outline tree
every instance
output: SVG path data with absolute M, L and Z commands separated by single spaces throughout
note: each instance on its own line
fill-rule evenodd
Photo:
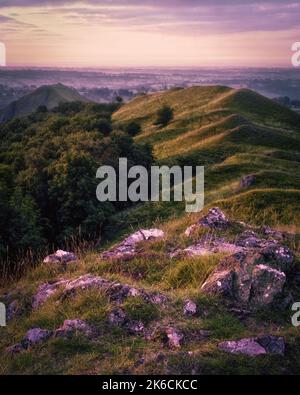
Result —
M 169 106 L 167 105 L 165 105 L 159 109 L 157 113 L 157 118 L 154 124 L 159 126 L 164 127 L 168 125 L 170 121 L 174 118 L 174 113 L 173 109 Z
M 128 124 L 127 125 L 125 128 L 125 132 L 131 136 L 133 137 L 140 133 L 141 131 L 141 125 L 137 122 L 133 121 Z

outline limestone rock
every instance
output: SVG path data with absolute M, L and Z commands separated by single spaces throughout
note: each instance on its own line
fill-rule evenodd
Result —
M 231 302 L 239 306 L 254 309 L 272 303 L 275 297 L 281 293 L 286 282 L 286 278 L 285 274 L 264 264 L 264 258 L 261 254 L 252 252 L 248 253 L 242 252 L 225 258 L 221 261 L 216 269 L 209 277 L 202 287 L 202 291 L 208 294 L 217 294 L 221 295 Z
M 77 334 L 81 334 L 87 337 L 91 337 L 95 334 L 95 330 L 89 325 L 86 322 L 79 319 L 75 319 L 71 320 L 65 320 L 62 326 L 55 331 L 54 334 L 55 337 L 63 337 L 68 338 L 72 337 Z
M 108 319 L 110 324 L 116 326 L 121 326 L 125 323 L 127 316 L 126 318 L 126 314 L 124 310 L 120 308 L 116 308 L 111 311 L 111 312 Z
M 267 353 L 270 354 L 275 354 L 284 355 L 285 351 L 285 341 L 283 337 L 278 337 L 270 335 L 264 335 L 262 336 L 261 336 L 256 339 L 259 344 L 263 347 L 264 347 Z
M 184 315 L 189 316 L 193 316 L 197 314 L 197 304 L 190 300 L 186 300 L 184 304 Z
M 168 344 L 169 348 L 180 348 L 181 345 L 184 338 L 184 335 L 177 329 L 173 327 L 167 327 L 166 329 L 166 333 L 168 341 Z
M 68 263 L 77 261 L 77 257 L 74 253 L 61 250 L 57 250 L 55 253 L 50 255 L 46 257 L 45 258 L 43 262 L 47 264 L 60 264 L 58 263 L 66 264 Z
M 251 291 L 251 297 L 249 301 L 255 305 L 268 305 L 273 302 L 275 296 L 281 293 L 284 285 L 286 281 L 286 276 L 283 272 L 279 272 L 278 270 L 271 268 L 265 265 L 257 265 L 254 269 L 252 274 Z
M 39 328 L 31 328 L 26 334 L 21 343 L 25 349 L 32 346 L 46 341 L 52 336 L 53 332 L 48 330 L 46 330 Z
M 33 298 L 32 307 L 34 309 L 36 309 L 46 302 L 51 296 L 57 292 L 60 287 L 65 285 L 69 282 L 66 280 L 59 280 L 59 281 L 48 283 L 41 284 L 38 288 L 37 292 Z
M 103 259 L 116 259 L 125 260 L 132 259 L 137 253 L 136 248 L 138 243 L 155 239 L 164 238 L 164 231 L 157 229 L 151 229 L 147 230 L 141 229 L 128 237 L 124 240 L 118 245 L 107 251 L 106 251 L 101 255 Z
M 294 255 L 292 251 L 287 247 L 271 242 L 266 245 L 261 251 L 265 261 L 268 265 L 285 273 L 289 272 L 293 269 Z
M 260 355 L 264 355 L 268 353 L 266 351 L 255 339 L 249 338 L 248 339 L 244 339 L 237 341 L 227 341 L 223 342 L 218 345 L 219 350 L 232 354 L 242 354 L 247 355 L 252 357 Z
M 214 229 L 225 229 L 230 226 L 230 222 L 223 212 L 217 207 L 210 209 L 207 215 L 203 217 L 198 221 L 198 225 L 211 228 Z
M 265 335 L 260 337 L 243 339 L 235 341 L 227 341 L 223 342 L 218 345 L 219 350 L 229 353 L 234 354 L 242 354 L 254 357 L 261 355 L 272 354 L 284 355 L 285 347 L 285 342 L 283 337 L 277 337 L 269 335 Z

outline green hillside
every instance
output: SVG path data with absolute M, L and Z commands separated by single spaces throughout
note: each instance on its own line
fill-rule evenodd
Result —
M 244 89 L 237 90 L 221 86 L 211 87 L 195 87 L 184 89 L 177 89 L 138 97 L 118 110 L 113 117 L 114 123 L 122 125 L 134 121 L 141 122 L 142 130 L 135 138 L 137 142 L 151 143 L 158 162 L 167 164 L 194 165 L 204 165 L 206 174 L 205 203 L 211 205 L 220 199 L 238 199 L 246 191 L 240 189 L 239 185 L 242 178 L 248 175 L 254 175 L 253 185 L 249 185 L 246 190 L 264 190 L 263 196 L 268 196 L 268 210 L 272 210 L 272 197 L 275 190 L 300 190 L 300 162 L 298 153 L 300 149 L 300 115 L 250 90 Z M 156 112 L 164 105 L 169 105 L 174 111 L 174 119 L 165 127 L 155 126 Z M 288 208 L 283 201 L 275 206 L 279 223 L 288 223 L 289 216 L 284 220 Z M 261 221 L 261 208 L 252 203 L 252 210 L 247 219 L 256 222 Z M 294 222 L 300 225 L 300 217 L 298 212 L 293 213 Z M 298 195 L 291 194 L 291 199 L 297 204 Z
M 19 117 L 30 114 L 35 111 L 42 106 L 46 106 L 50 110 L 56 107 L 60 104 L 78 101 L 79 102 L 89 102 L 86 98 L 82 96 L 75 90 L 64 85 L 59 83 L 59 84 L 43 86 L 40 87 L 31 93 L 10 104 L 4 109 L 0 113 L 0 123 L 8 121 L 14 118 Z
M 217 374 L 298 375 L 300 370 L 299 349 L 300 345 L 299 328 L 291 325 L 292 304 L 300 299 L 300 153 L 300 115 L 248 90 L 236 90 L 220 86 L 172 90 L 138 97 L 126 105 L 103 105 L 72 103 L 44 113 L 37 112 L 25 118 L 13 120 L 3 126 L 0 148 L 0 192 L 1 200 L 0 221 L 4 240 L 2 251 L 7 244 L 30 246 L 49 232 L 56 246 L 74 252 L 78 259 L 67 262 L 46 260 L 44 250 L 38 259 L 19 259 L 14 267 L 20 270 L 20 280 L 13 279 L 0 288 L 0 300 L 9 306 L 11 318 L 0 335 L 0 374 L 89 374 L 162 374 L 213 375 Z M 186 214 L 184 203 L 152 202 L 135 205 L 99 205 L 95 197 L 95 169 L 102 164 L 117 165 L 118 158 L 128 156 L 131 164 L 205 165 L 205 207 L 202 213 Z M 257 355 L 224 352 L 220 345 L 227 341 L 243 340 L 253 348 L 253 339 L 262 339 L 272 345 L 285 347 Z M 202 287 L 216 274 L 222 276 L 214 278 L 218 289 L 229 283 L 229 295 L 205 292 Z M 166 105 L 171 107 L 175 117 L 164 127 L 157 125 L 157 112 Z M 210 215 L 220 215 L 220 210 L 211 207 L 218 207 L 223 211 L 216 223 L 202 222 Z M 202 255 L 184 254 L 200 246 L 206 252 Z M 252 301 L 258 283 L 260 292 L 257 305 Z M 36 342 L 28 340 L 30 331 L 41 336 Z M 195 312 L 186 311 L 186 305 L 194 304 Z M 146 232 L 161 234 L 147 240 Z M 264 274 L 254 281 L 254 270 Z M 72 236 L 70 243 L 62 243 L 66 235 Z M 239 248 L 234 256 L 228 245 Z M 237 294 L 248 297 L 240 301 Z M 128 131 L 134 129 L 134 140 Z M 194 232 L 186 232 L 192 224 Z

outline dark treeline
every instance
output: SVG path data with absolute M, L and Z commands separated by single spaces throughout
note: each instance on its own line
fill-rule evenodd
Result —
M 131 137 L 139 131 L 138 125 L 124 125 L 123 130 L 113 127 L 111 116 L 120 104 L 84 104 L 75 102 L 61 105 L 50 112 L 43 106 L 30 116 L 14 120 L 6 124 L 0 126 L 0 259 L 4 259 L 24 253 L 29 250 L 34 251 L 43 249 L 50 245 L 63 248 L 70 239 L 95 240 L 99 239 L 104 225 L 113 214 L 127 207 L 127 203 L 100 203 L 96 198 L 96 185 L 100 181 L 96 179 L 96 169 L 102 165 L 111 165 L 117 169 L 119 157 L 127 157 L 129 166 L 139 164 L 148 168 L 152 162 L 151 146 L 136 144 Z

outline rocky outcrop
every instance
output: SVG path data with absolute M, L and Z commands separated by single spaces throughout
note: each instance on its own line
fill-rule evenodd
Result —
M 197 244 L 192 245 L 185 249 L 181 250 L 176 250 L 169 254 L 170 258 L 179 258 L 184 256 L 188 257 L 199 256 L 204 256 L 212 254 L 225 253 L 233 253 L 243 251 L 243 248 L 235 244 L 227 242 L 223 239 L 217 238 L 204 238 L 196 243 Z
M 219 294 L 240 307 L 249 307 L 254 308 L 271 304 L 277 296 L 282 293 L 288 275 L 294 267 L 294 254 L 289 248 L 280 244 L 285 237 L 282 233 L 266 227 L 254 229 L 243 223 L 231 222 L 219 208 L 214 208 L 196 224 L 186 230 L 186 235 L 190 235 L 193 230 L 202 226 L 217 230 L 224 229 L 234 225 L 241 231 L 234 242 L 212 235 L 205 235 L 195 244 L 183 250 L 175 250 L 169 255 L 173 258 L 185 256 L 202 256 L 217 253 L 231 254 L 224 258 L 202 286 L 202 291 L 208 294 Z
M 109 280 L 91 274 L 87 274 L 72 280 L 68 280 L 62 279 L 52 283 L 47 283 L 40 285 L 37 292 L 33 298 L 32 307 L 35 309 L 39 307 L 44 303 L 60 289 L 62 290 L 61 299 L 62 300 L 75 295 L 77 291 L 91 289 L 102 289 L 110 298 L 112 300 L 120 303 L 129 297 L 141 297 L 146 301 L 157 305 L 166 303 L 167 299 L 165 296 L 157 292 L 149 292 L 142 289 L 139 289 L 126 284 L 122 284 L 118 282 Z
M 232 354 L 242 354 L 253 357 L 260 356 L 258 355 L 275 354 L 284 355 L 285 349 L 285 343 L 284 338 L 267 335 L 259 337 L 243 339 L 236 341 L 227 341 L 223 342 L 218 345 L 219 350 Z
M 128 237 L 119 244 L 111 249 L 102 253 L 101 257 L 104 259 L 109 260 L 107 259 L 128 260 L 133 259 L 138 253 L 137 249 L 137 245 L 141 242 L 146 241 L 162 238 L 164 237 L 164 231 L 157 229 L 151 229 L 147 230 L 141 229 Z
M 38 288 L 37 292 L 33 298 L 32 306 L 33 310 L 38 308 L 43 304 L 53 295 L 58 291 L 60 287 L 62 287 L 68 283 L 68 280 L 59 280 L 59 281 L 41 284 Z
M 7 348 L 6 351 L 9 353 L 17 353 L 28 349 L 36 345 L 44 342 L 51 338 L 53 336 L 53 332 L 48 330 L 46 330 L 39 328 L 33 328 L 29 330 L 28 331 L 20 343 L 14 345 Z
M 209 210 L 208 214 L 204 216 L 195 224 L 186 229 L 185 234 L 185 235 L 189 237 L 190 236 L 198 229 L 202 227 L 204 227 L 212 229 L 224 229 L 228 228 L 231 224 L 229 220 L 221 210 L 217 207 L 216 207 Z
M 9 353 L 17 353 L 32 348 L 32 347 L 45 342 L 51 338 L 58 337 L 70 338 L 76 335 L 80 334 L 90 338 L 93 338 L 96 334 L 96 330 L 86 323 L 86 322 L 79 319 L 72 320 L 65 320 L 62 326 L 57 329 L 53 331 L 43 329 L 39 328 L 33 328 L 28 331 L 20 343 L 14 345 L 5 349 Z
M 249 253 L 241 252 L 225 258 L 221 261 L 215 271 L 209 277 L 202 287 L 202 291 L 208 294 L 217 294 L 221 295 L 231 302 L 241 306 L 245 306 L 252 309 L 267 305 L 273 302 L 274 298 L 282 292 L 286 279 L 285 273 L 272 268 L 269 261 L 262 254 L 256 253 Z
M 57 250 L 54 254 L 49 255 L 46 257 L 45 257 L 43 262 L 47 264 L 67 264 L 72 262 L 76 262 L 78 258 L 77 257 L 74 253 L 61 250 Z

